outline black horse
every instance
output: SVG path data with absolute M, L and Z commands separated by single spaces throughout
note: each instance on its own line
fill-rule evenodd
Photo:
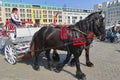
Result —
M 89 32 L 93 32 L 93 28 L 95 28 L 92 26 L 96 25 L 96 21 L 97 21 L 96 19 L 94 23 L 93 20 L 95 16 L 90 16 L 92 15 L 96 13 L 97 12 L 90 14 L 88 17 L 83 20 L 80 21 L 75 24 L 75 25 L 78 29 L 78 26 L 80 30 L 88 34 L 88 36 L 90 36 Z M 89 37 L 91 38 L 86 39 L 86 44 L 84 49 L 85 49 L 86 56 L 85 54 L 86 58 L 86 66 L 91 67 L 94 65 L 90 60 L 89 58 L 89 54 L 90 44 L 92 43 L 93 39 L 94 38 Z M 100 25 L 103 25 L 103 28 L 101 28 L 95 29 L 97 30 L 93 33 L 97 32 L 95 33 L 99 33 L 97 34 L 98 36 L 101 32 L 104 33 L 100 35 L 102 36 L 96 37 L 100 39 L 100 41 L 104 41 L 105 39 L 106 34 L 105 36 L 105 29 L 104 31 L 105 27 L 103 22 L 101 22 Z M 59 55 L 56 49 L 55 50 L 54 48 L 52 57 L 54 61 L 59 61 L 60 59 Z M 75 58 L 71 59 L 70 64 L 71 66 L 75 66 L 75 59 L 73 59 Z M 102 21 L 105 19 L 103 18 L 99 19 Z M 103 12 L 99 12 L 100 14 Z
M 101 39 L 104 39 L 105 37 L 105 28 L 103 20 L 104 19 L 101 14 L 101 12 L 95 12 L 91 14 L 88 17 L 83 20 L 78 22 L 74 25 L 73 26 L 69 26 L 69 31 L 68 35 L 69 39 L 65 41 L 61 41 L 59 37 L 60 33 L 59 34 L 60 30 L 59 28 L 55 28 L 50 26 L 51 27 L 42 27 L 39 31 L 34 34 L 33 39 L 31 43 L 31 47 L 30 47 L 32 54 L 33 57 L 34 55 L 34 63 L 33 68 L 36 70 L 40 69 L 39 68 L 38 62 L 39 54 L 40 53 L 43 51 L 46 51 L 46 53 L 45 53 L 48 60 L 48 65 L 50 69 L 52 64 L 51 62 L 50 55 L 50 51 L 51 49 L 55 49 L 64 50 L 68 52 L 66 58 L 63 63 L 58 64 L 56 67 L 56 71 L 59 72 L 63 69 L 64 65 L 69 61 L 72 54 L 74 55 L 74 59 L 76 66 L 77 71 L 76 72 L 76 76 L 78 79 L 82 79 L 85 78 L 85 74 L 81 72 L 79 58 L 84 48 L 86 51 L 86 62 L 88 66 L 92 66 L 93 64 L 90 62 L 89 57 L 89 46 L 93 39 L 94 33 L 97 36 L 101 36 Z M 74 38 L 81 38 L 82 40 L 85 44 L 78 46 L 74 46 L 73 44 L 75 43 L 71 40 Z

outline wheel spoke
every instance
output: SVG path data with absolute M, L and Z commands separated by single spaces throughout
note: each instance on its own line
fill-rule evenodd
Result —
M 10 44 L 6 46 L 5 49 L 5 57 L 7 61 L 11 64 L 15 64 L 16 62 L 16 56 L 13 54 L 16 54 L 16 50 L 15 52 L 14 47 L 12 44 Z

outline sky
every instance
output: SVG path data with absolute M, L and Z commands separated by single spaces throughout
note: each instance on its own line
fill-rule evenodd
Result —
M 64 7 L 62 6 L 66 5 L 66 7 L 74 8 L 87 9 L 93 9 L 93 5 L 96 4 L 108 1 L 113 1 L 111 0 L 4 0 L 4 1 L 17 2 L 15 1 L 19 2 L 22 1 L 24 3 L 28 3 L 32 4 L 30 3 L 35 4 L 43 4 L 44 6 L 44 4 L 52 6 L 59 6 Z

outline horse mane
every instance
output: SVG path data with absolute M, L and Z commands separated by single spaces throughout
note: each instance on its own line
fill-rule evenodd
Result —
M 94 12 L 90 14 L 85 18 L 89 18 L 95 14 L 99 12 Z
M 77 22 L 76 22 L 75 26 L 79 28 L 81 30 L 85 32 L 89 31 L 87 30 L 92 30 L 93 24 L 92 19 L 94 18 L 92 16 L 98 13 L 99 12 L 94 12 L 90 14 L 85 18 L 86 19 L 80 20 Z

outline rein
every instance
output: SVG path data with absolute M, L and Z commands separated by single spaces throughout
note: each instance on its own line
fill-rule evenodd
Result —
M 77 31 L 83 34 L 83 35 L 87 36 L 87 33 L 84 32 L 76 28 L 72 29 L 76 31 Z
M 92 37 L 93 33 L 94 32 L 91 32 L 88 34 L 76 28 L 74 28 L 74 30 L 79 32 L 84 35 L 85 35 L 85 38 L 88 39 L 93 39 L 93 35 Z
M 38 49 L 33 51 L 27 51 L 30 52 L 36 52 L 41 51 L 45 51 L 49 49 L 53 49 L 63 47 L 67 46 L 74 43 L 73 41 L 69 42 L 63 44 L 65 45 L 54 46 L 56 47 L 50 47 L 42 49 Z M 82 41 L 80 40 L 76 40 L 78 41 L 74 41 L 77 42 Z

